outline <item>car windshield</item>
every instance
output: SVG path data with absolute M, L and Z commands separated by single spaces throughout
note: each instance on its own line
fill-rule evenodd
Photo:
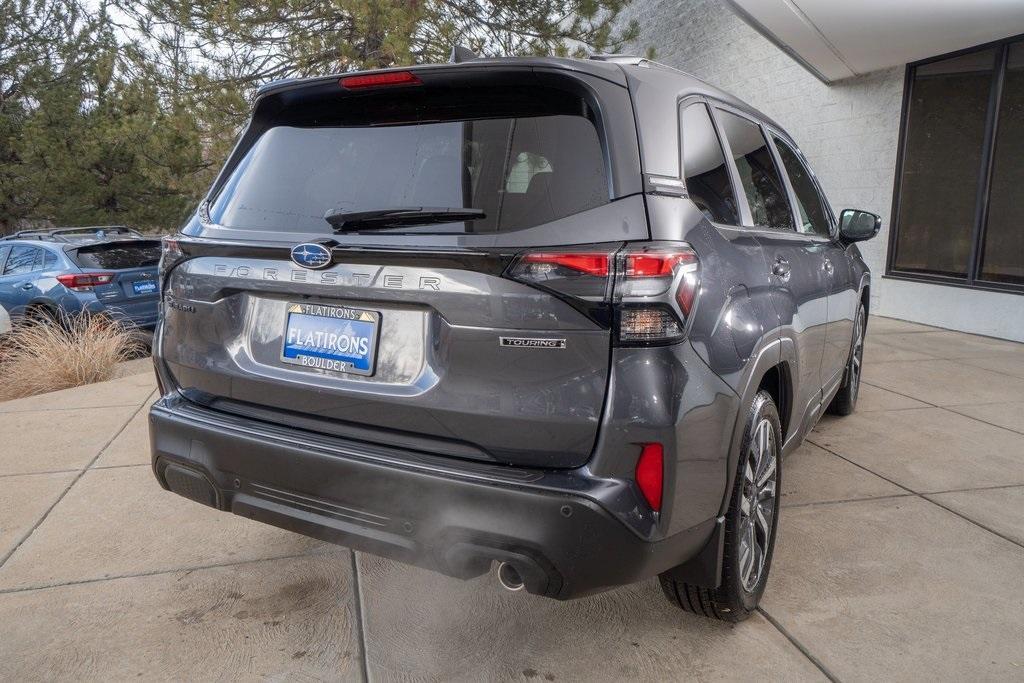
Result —
M 282 232 L 332 233 L 325 215 L 403 207 L 455 207 L 482 211 L 485 218 L 454 223 L 395 228 L 400 231 L 490 233 L 530 228 L 607 203 L 609 194 L 602 149 L 594 124 L 585 116 L 557 114 L 376 126 L 275 126 L 266 131 L 244 155 L 209 208 L 211 221 L 228 228 Z

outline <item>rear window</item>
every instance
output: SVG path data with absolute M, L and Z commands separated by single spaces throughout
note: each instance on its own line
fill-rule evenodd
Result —
M 210 219 L 223 227 L 277 232 L 332 233 L 332 228 L 323 216 L 328 213 L 409 207 L 473 208 L 483 211 L 486 217 L 472 221 L 396 229 L 401 232 L 497 233 L 533 227 L 608 203 L 609 193 L 603 151 L 597 130 L 582 101 L 570 108 L 560 101 L 557 112 L 538 112 L 535 102 L 523 113 L 509 108 L 472 119 L 451 118 L 451 109 L 439 113 L 433 122 L 431 112 L 418 108 L 410 123 L 392 123 L 399 115 L 391 105 L 387 112 L 389 125 L 275 125 L 261 135 L 238 163 L 209 208 Z M 466 109 L 480 110 L 470 102 Z
M 116 270 L 156 266 L 159 262 L 161 249 L 160 242 L 154 241 L 101 244 L 81 247 L 74 253 L 73 258 L 80 267 L 90 269 L 101 269 Z

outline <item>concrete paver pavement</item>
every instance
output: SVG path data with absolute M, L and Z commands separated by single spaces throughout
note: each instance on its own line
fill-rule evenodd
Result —
M 0 680 L 299 678 L 314 680 L 762 680 L 1011 680 L 1024 678 L 1024 386 L 1024 346 L 895 320 L 871 318 L 865 357 L 865 382 L 857 414 L 847 418 L 826 417 L 783 467 L 783 507 L 773 571 L 760 613 L 735 627 L 693 617 L 668 606 L 655 579 L 566 604 L 504 590 L 491 575 L 464 582 L 319 542 L 205 508 L 162 491 L 150 473 L 145 412 L 156 391 L 151 372 L 0 405 Z

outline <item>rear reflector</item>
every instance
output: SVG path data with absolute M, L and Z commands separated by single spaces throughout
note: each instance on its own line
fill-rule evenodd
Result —
M 418 85 L 422 83 L 416 75 L 408 71 L 399 71 L 374 74 L 367 74 L 344 77 L 339 80 L 339 85 L 347 89 L 358 89 L 405 85 Z
M 114 274 L 110 273 L 78 273 L 74 274 L 61 274 L 55 278 L 64 286 L 76 291 L 86 291 L 97 285 L 109 284 L 114 279 Z
M 650 507 L 656 512 L 660 511 L 662 502 L 663 484 L 663 446 L 659 443 L 650 443 L 644 445 L 636 466 L 635 479 L 642 494 Z

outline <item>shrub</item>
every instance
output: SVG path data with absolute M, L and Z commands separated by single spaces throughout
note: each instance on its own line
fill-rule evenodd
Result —
M 9 400 L 111 379 L 118 364 L 139 354 L 139 345 L 131 331 L 102 317 L 79 315 L 66 317 L 62 323 L 43 322 L 21 325 L 0 341 L 0 400 Z

